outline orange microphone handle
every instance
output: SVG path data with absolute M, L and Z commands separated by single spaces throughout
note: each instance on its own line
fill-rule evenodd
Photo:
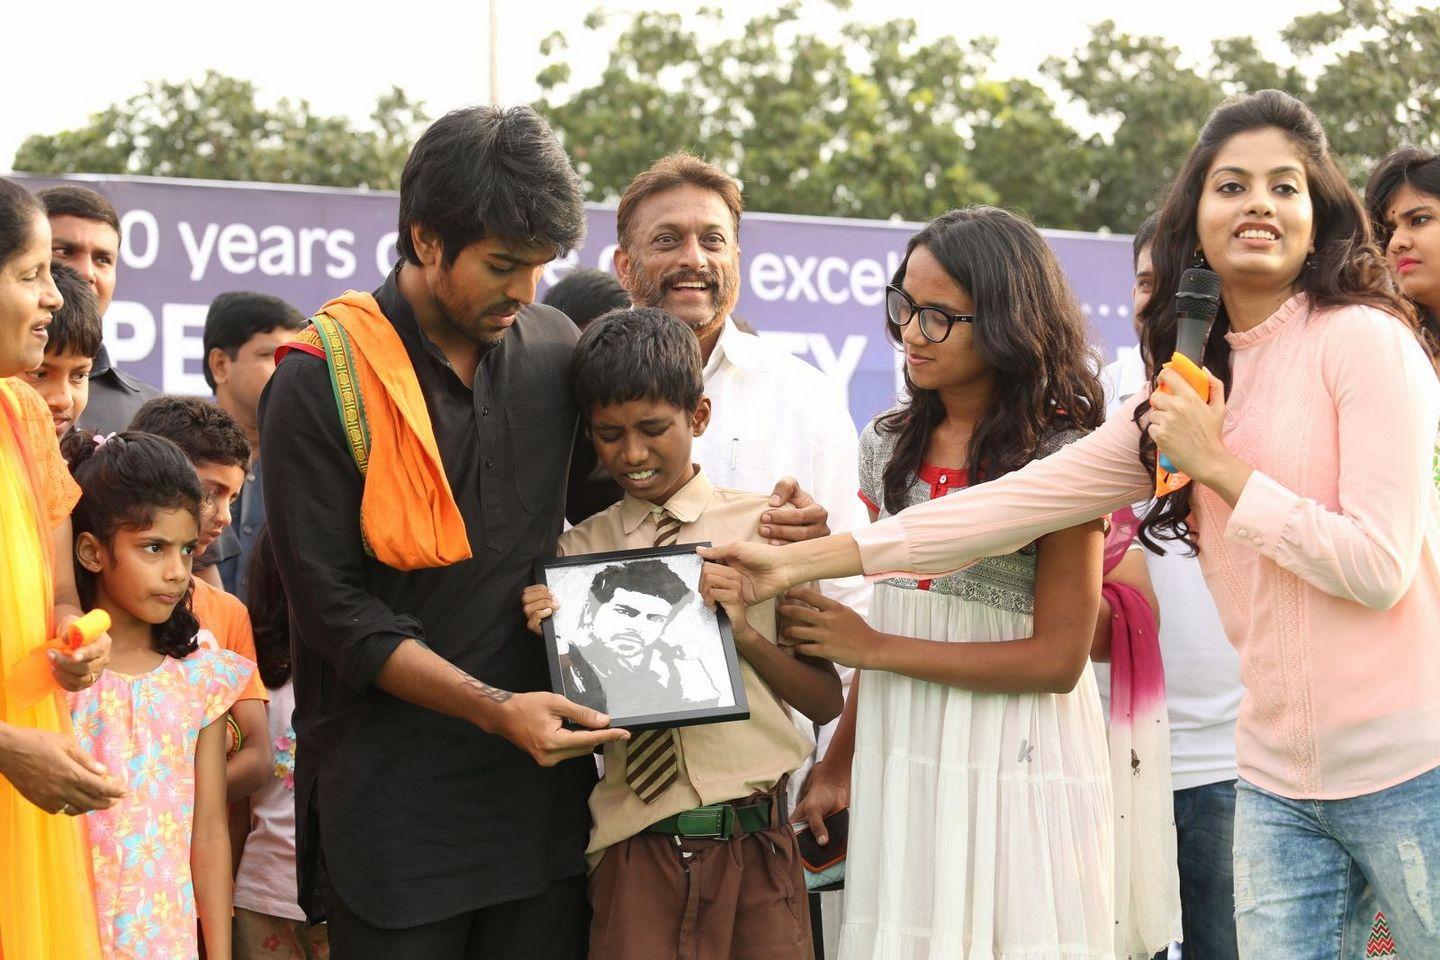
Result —
M 1202 399 L 1208 402 L 1209 396 L 1209 374 L 1188 357 L 1176 351 L 1165 367 L 1180 375 Z
M 1177 351 L 1163 367 L 1180 375 L 1191 388 L 1204 400 L 1209 399 L 1209 377 L 1206 371 L 1189 358 Z M 1174 467 L 1168 457 L 1157 451 L 1155 496 L 1159 498 L 1182 488 L 1190 482 L 1191 478 Z M 1156 388 L 1159 392 L 1170 393 L 1162 384 Z

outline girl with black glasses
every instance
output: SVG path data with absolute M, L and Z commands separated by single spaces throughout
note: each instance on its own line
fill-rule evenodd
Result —
M 781 611 L 796 624 L 786 632 L 806 653 L 861 669 L 842 724 L 795 815 L 814 822 L 850 801 L 851 817 L 842 958 L 971 956 L 1043 958 L 1114 956 L 1110 771 L 1099 699 L 1088 657 L 1100 597 L 1102 530 L 1095 521 L 1083 522 L 945 577 L 886 580 L 876 585 L 869 621 L 815 591 L 797 590 Z M 1078 438 L 1102 419 L 1101 389 L 1087 353 L 1085 319 L 1050 248 L 1030 224 L 1000 209 L 977 207 L 943 214 L 912 239 L 887 297 L 887 332 L 904 353 L 907 400 L 871 422 L 861 436 L 860 493 L 874 520 L 999 477 Z

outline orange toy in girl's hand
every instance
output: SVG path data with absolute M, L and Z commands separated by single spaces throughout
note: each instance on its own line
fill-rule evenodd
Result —
M 111 627 L 111 617 L 104 609 L 94 609 L 74 621 L 65 628 L 60 639 L 68 651 L 72 652 L 96 640 Z
M 47 655 L 51 649 L 62 655 L 68 655 L 99 638 L 111 625 L 111 618 L 104 609 L 95 609 L 79 617 L 64 629 L 61 636 L 33 650 L 19 662 L 4 686 L 4 699 L 10 702 L 14 709 L 23 710 L 33 706 L 44 698 L 61 689 L 53 674 L 51 661 Z

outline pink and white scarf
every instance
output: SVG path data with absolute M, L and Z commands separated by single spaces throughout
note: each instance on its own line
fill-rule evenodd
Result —
M 1104 582 L 1102 592 L 1112 611 L 1109 738 L 1114 800 L 1116 956 L 1128 960 L 1148 960 L 1179 936 L 1180 902 L 1164 670 L 1155 615 L 1142 595 L 1126 584 Z M 1140 525 L 1132 510 L 1127 508 L 1114 514 L 1105 547 L 1105 573 L 1109 573 L 1124 556 Z

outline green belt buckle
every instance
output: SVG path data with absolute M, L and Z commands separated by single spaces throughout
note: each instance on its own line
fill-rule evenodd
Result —
M 727 840 L 733 835 L 735 822 L 735 810 L 730 804 L 717 804 L 684 811 L 676 815 L 675 821 L 677 834 L 689 838 Z

